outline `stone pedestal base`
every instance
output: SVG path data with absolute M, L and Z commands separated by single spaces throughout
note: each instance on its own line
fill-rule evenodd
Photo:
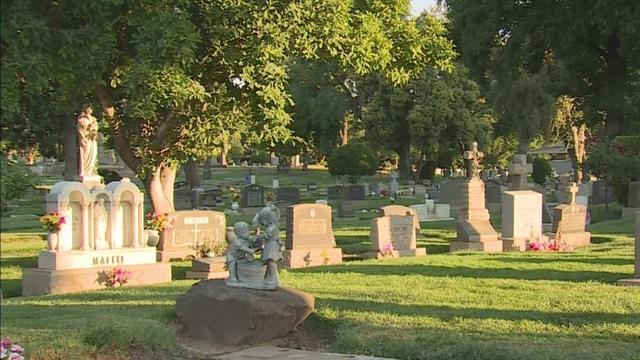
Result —
M 547 236 L 543 235 L 538 239 L 524 238 L 519 238 L 515 239 L 511 238 L 501 238 L 503 245 L 503 251 L 526 251 L 530 243 L 533 242 L 548 243 L 549 239 Z
M 368 258 L 374 258 L 381 259 L 391 257 L 395 258 L 400 257 L 422 256 L 426 256 L 426 248 L 415 248 L 417 249 L 398 250 L 394 250 L 390 256 L 389 255 L 385 256 L 379 252 L 368 252 L 363 255 L 363 257 Z
M 622 279 L 617 281 L 618 285 L 627 286 L 640 286 L 640 278 L 635 278 L 633 279 Z
M 54 251 L 45 251 L 41 252 L 38 258 L 38 268 L 52 270 L 85 269 L 100 266 L 117 266 L 147 264 L 156 264 L 155 251 L 155 247 L 141 247 L 139 248 L 127 248 L 96 250 L 86 251 L 76 250 L 56 252 Z
M 457 227 L 457 240 L 460 242 L 489 242 L 498 240 L 498 233 L 494 229 L 488 219 L 486 220 L 459 220 Z
M 80 182 L 84 185 L 90 189 L 96 187 L 100 188 L 104 188 L 103 180 L 101 176 L 97 175 L 93 175 L 91 176 L 82 176 L 84 177 L 76 176 L 75 175 L 74 180 Z
M 182 260 L 184 259 L 195 258 L 196 252 L 194 249 L 176 249 L 172 250 L 156 250 L 156 260 L 159 262 L 168 262 L 173 259 L 178 259 Z
M 320 266 L 325 265 L 338 264 L 342 262 L 342 252 L 341 248 L 303 248 L 299 249 L 287 250 L 283 251 L 283 267 L 288 268 L 301 268 L 313 266 Z
M 236 263 L 236 271 L 237 279 L 233 278 L 228 278 L 225 280 L 225 284 L 230 287 L 253 289 L 260 290 L 276 290 L 280 287 L 279 279 L 276 275 L 270 279 L 267 275 L 267 265 L 266 265 L 259 261 L 254 261 L 250 262 L 245 260 L 241 260 Z
M 588 246 L 590 243 L 590 232 L 569 232 L 561 234 L 561 242 L 565 243 L 569 245 L 574 249 L 582 248 Z
M 171 280 L 171 268 L 170 264 L 154 263 L 152 264 L 96 267 L 85 269 L 51 270 L 34 268 L 24 269 L 22 280 L 22 296 L 28 296 L 54 294 L 60 294 L 105 288 L 106 285 L 97 281 L 100 276 L 116 267 L 118 267 L 130 272 L 131 274 L 125 286 L 147 285 L 170 282 Z
M 225 257 L 214 257 L 212 258 L 204 258 L 192 260 L 192 270 L 186 272 L 186 279 L 193 279 L 203 280 L 209 279 L 226 279 L 228 276 L 228 271 L 226 271 L 226 261 Z
M 178 297 L 176 303 L 176 314 L 178 319 L 184 327 L 189 336 L 215 344 L 224 345 L 237 345 L 261 343 L 286 334 L 294 329 L 312 313 L 314 306 L 314 298 L 310 295 L 293 289 L 281 288 L 274 291 L 267 291 L 227 287 L 222 280 L 206 280 L 196 284 L 185 294 Z
M 449 248 L 450 252 L 466 250 L 478 251 L 487 252 L 503 252 L 503 246 L 502 241 L 498 240 L 492 240 L 494 241 L 472 242 L 468 242 L 458 241 L 449 243 Z

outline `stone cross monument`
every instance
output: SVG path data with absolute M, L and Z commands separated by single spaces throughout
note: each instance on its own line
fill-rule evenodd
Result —
M 502 243 L 498 238 L 498 234 L 491 225 L 489 212 L 485 206 L 485 194 L 484 183 L 480 177 L 480 167 L 479 162 L 484 156 L 483 152 L 479 151 L 477 142 L 473 142 L 472 150 L 464 152 L 464 158 L 469 161 L 469 168 L 468 179 L 463 185 L 462 194 L 463 202 L 463 206 L 459 213 L 457 229 L 457 241 L 450 243 L 450 251 L 463 250 L 476 250 L 488 252 L 502 252 L 503 248 Z
M 478 150 L 478 143 L 474 141 L 472 144 L 472 150 L 465 151 L 463 155 L 464 159 L 469 160 L 469 171 L 467 175 L 469 179 L 480 179 L 480 168 L 479 161 L 484 157 L 484 153 Z
M 526 154 L 515 154 L 511 163 L 508 168 L 509 176 L 510 182 L 511 180 L 510 190 L 515 191 L 524 190 L 528 190 L 527 177 L 528 173 L 532 172 L 532 164 L 527 163 Z
M 579 189 L 579 188 L 575 182 L 570 182 L 568 188 L 567 186 L 567 190 L 571 195 L 570 194 L 571 198 L 569 205 L 570 205 L 574 208 L 575 208 L 576 202 L 576 194 L 578 193 Z

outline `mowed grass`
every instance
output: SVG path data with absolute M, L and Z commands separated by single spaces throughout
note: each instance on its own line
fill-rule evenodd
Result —
M 316 309 L 305 325 L 304 331 L 320 331 L 333 334 L 330 351 L 411 359 L 640 359 L 640 289 L 614 285 L 617 279 L 629 277 L 633 271 L 632 238 L 627 234 L 602 233 L 594 230 L 593 244 L 589 249 L 568 253 L 508 253 L 502 254 L 442 253 L 455 234 L 450 221 L 423 226 L 426 239 L 420 243 L 433 251 L 427 257 L 381 260 L 349 261 L 339 265 L 281 272 L 282 284 L 311 293 L 316 299 Z M 5 299 L 2 304 L 2 335 L 12 337 L 27 347 L 31 359 L 81 359 L 105 352 L 121 358 L 182 358 L 184 338 L 175 319 L 175 298 L 188 290 L 193 281 L 182 280 L 189 263 L 173 263 L 174 279 L 172 283 L 148 287 L 124 288 L 56 296 Z M 33 259 L 45 242 L 41 240 L 17 241 L 2 242 L 2 286 L 4 290 L 6 265 L 21 267 L 20 259 Z M 336 230 L 337 243 L 356 254 L 368 247 L 368 234 L 359 224 L 350 229 L 347 225 Z M 616 228 L 628 226 L 629 220 L 620 220 Z
M 294 270 L 281 270 L 282 285 L 311 293 L 316 299 L 316 309 L 301 329 L 311 337 L 326 336 L 330 351 L 405 359 L 640 359 L 640 288 L 618 287 L 615 280 L 631 277 L 633 270 L 633 222 L 628 219 L 600 222 L 591 226 L 592 244 L 590 248 L 568 253 L 506 253 L 500 254 L 448 253 L 448 243 L 457 237 L 455 221 L 422 222 L 422 236 L 417 245 L 427 249 L 427 257 L 362 261 L 357 258 L 370 249 L 369 231 L 374 212 L 357 210 L 355 219 L 334 219 L 333 227 L 337 242 L 349 260 L 340 265 Z M 35 215 L 40 213 L 39 202 L 31 198 L 3 215 L 0 242 L 0 286 L 4 297 L 0 311 L 1 334 L 16 340 L 27 348 L 29 359 L 184 359 L 207 358 L 185 349 L 188 342 L 175 318 L 175 298 L 188 291 L 194 280 L 184 280 L 190 262 L 172 262 L 173 282 L 147 287 L 130 287 L 56 296 L 20 298 L 22 269 L 37 266 L 37 253 L 47 246 Z M 326 172 L 293 170 L 289 177 L 279 176 L 281 186 L 314 181 L 324 186 L 336 182 Z M 241 179 L 246 169 L 214 169 L 214 182 L 233 182 Z M 369 210 L 389 203 L 384 198 L 367 201 L 365 208 Z M 268 186 L 276 174 L 258 174 L 258 182 Z M 494 227 L 500 229 L 500 214 L 491 214 Z M 422 200 L 404 197 L 398 203 L 411 204 Z M 388 176 L 379 175 L 371 181 L 388 183 Z M 230 223 L 251 217 L 229 215 Z

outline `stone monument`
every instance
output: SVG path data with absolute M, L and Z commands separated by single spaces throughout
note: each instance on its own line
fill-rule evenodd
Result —
M 230 276 L 225 280 L 226 286 L 265 290 L 275 290 L 279 288 L 280 284 L 276 262 L 283 260 L 282 250 L 283 245 L 279 237 L 278 223 L 280 216 L 280 212 L 276 206 L 271 205 L 260 210 L 253 220 L 253 225 L 257 233 L 251 238 L 248 223 L 242 222 L 234 223 L 234 238 L 230 243 L 227 253 L 227 268 Z M 255 260 L 253 255 L 260 251 L 260 260 Z
M 574 249 L 590 245 L 590 233 L 585 231 L 587 210 L 585 207 L 576 203 L 576 195 L 578 191 L 578 187 L 575 182 L 570 182 L 567 190 L 570 195 L 570 203 L 557 206 L 554 208 L 553 225 L 552 230 L 555 235 L 556 242 L 566 244 Z
M 280 213 L 276 206 L 271 205 L 261 209 L 253 219 L 252 225 L 256 230 L 256 234 L 252 236 L 249 226 L 246 222 L 238 222 L 233 225 L 234 236 L 230 243 L 226 258 L 229 277 L 223 283 L 219 280 L 208 280 L 197 283 L 185 294 L 177 298 L 176 305 L 176 315 L 190 336 L 220 345 L 240 345 L 264 342 L 292 331 L 311 313 L 314 307 L 314 298 L 310 295 L 296 290 L 280 288 L 280 284 L 276 262 L 283 260 L 282 245 L 279 236 L 278 224 Z
M 391 180 L 389 184 L 389 196 L 394 199 L 395 199 L 397 194 L 399 190 L 399 184 L 397 180 L 398 176 L 396 172 L 392 172 L 391 175 Z
M 469 161 L 469 177 L 463 185 L 462 193 L 464 201 L 463 207 L 459 213 L 457 229 L 457 241 L 450 243 L 450 251 L 463 250 L 478 250 L 488 252 L 502 252 L 502 242 L 498 238 L 498 234 L 491 225 L 489 212 L 485 206 L 484 182 L 480 179 L 479 175 L 480 167 L 479 162 L 483 158 L 484 154 L 477 149 L 477 142 L 473 142 L 472 150 L 464 152 L 464 158 Z
M 528 185 L 527 178 L 528 174 L 532 172 L 532 164 L 527 163 L 527 154 L 515 154 L 511 163 L 508 168 L 509 177 L 511 184 L 509 189 L 513 191 L 524 190 L 528 190 Z
M 426 248 L 416 248 L 416 232 L 415 223 L 417 216 L 412 208 L 405 208 L 412 211 L 407 211 L 402 215 L 386 215 L 373 219 L 371 229 L 370 236 L 372 245 L 371 252 L 366 254 L 366 256 L 379 258 L 390 257 L 413 256 L 426 256 Z
M 335 239 L 332 230 L 332 214 L 330 206 L 321 204 L 299 204 L 289 206 L 287 212 L 287 228 L 283 265 L 289 268 L 297 268 L 342 263 L 342 250 L 336 247 Z
M 212 245 L 218 242 L 225 241 L 226 225 L 226 220 L 224 212 L 201 210 L 185 210 L 166 214 L 172 226 L 161 234 L 160 241 L 157 246 L 157 259 L 162 262 L 166 262 L 172 259 L 183 259 L 196 254 L 195 247 L 204 243 L 208 243 Z
M 502 195 L 502 203 L 501 207 L 502 221 L 502 232 L 503 250 L 506 251 L 514 250 L 525 251 L 529 243 L 534 242 L 540 242 L 545 243 L 549 240 L 542 234 L 542 194 L 534 191 L 526 190 L 520 191 L 505 191 Z
M 110 183 L 104 188 L 96 186 L 91 187 L 85 183 L 64 181 L 55 184 L 47 196 L 47 208 L 58 213 L 66 219 L 56 230 L 49 233 L 48 249 L 38 254 L 38 268 L 23 269 L 23 296 L 50 294 L 58 294 L 103 288 L 107 285 L 104 279 L 107 273 L 117 267 L 132 274 L 127 284 L 136 285 L 146 285 L 171 281 L 171 268 L 169 264 L 156 263 L 156 249 L 147 245 L 143 236 L 143 195 L 135 185 L 125 178 L 120 181 Z

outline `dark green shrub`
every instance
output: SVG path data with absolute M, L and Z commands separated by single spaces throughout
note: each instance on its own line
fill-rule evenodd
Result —
M 15 161 L 7 159 L 4 154 L 0 154 L 0 208 L 5 209 L 9 201 L 23 197 L 27 191 L 33 187 L 37 177 L 25 166 Z
M 434 161 L 426 161 L 422 166 L 420 170 L 420 174 L 419 175 L 421 179 L 427 179 L 433 181 L 435 177 L 435 172 L 437 163 Z
M 533 163 L 533 172 L 532 176 L 534 181 L 542 186 L 544 184 L 547 177 L 551 176 L 552 172 L 552 168 L 547 160 L 543 158 L 536 158 Z
M 116 181 L 120 181 L 123 177 L 117 172 L 112 170 L 101 168 L 98 169 L 98 173 L 103 179 L 105 184 Z
M 589 157 L 586 162 L 586 168 L 594 175 L 611 183 L 618 200 L 623 206 L 627 206 L 628 185 L 630 181 L 640 180 L 640 135 L 633 136 L 618 136 L 609 143 L 603 142 L 593 147 L 589 153 Z
M 355 143 L 350 143 L 334 150 L 330 157 L 327 160 L 329 173 L 334 176 L 348 176 L 348 182 L 355 185 L 362 176 L 375 175 L 378 165 L 378 160 L 376 155 L 371 148 L 363 144 Z

